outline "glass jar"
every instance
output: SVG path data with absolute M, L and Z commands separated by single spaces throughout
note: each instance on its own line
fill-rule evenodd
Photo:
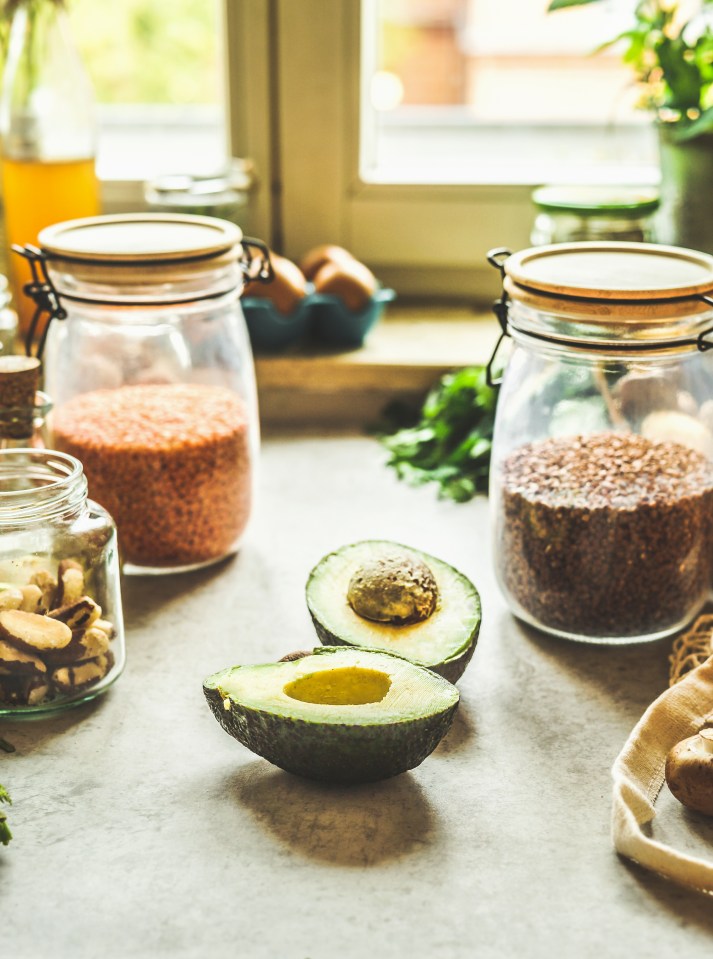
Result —
M 171 212 L 185 214 L 193 214 L 223 218 L 239 225 L 244 218 L 250 192 L 254 186 L 254 169 L 251 161 L 234 158 L 226 169 L 207 176 L 173 174 L 157 177 L 145 184 L 144 195 L 149 208 L 158 212 Z
M 239 299 L 246 271 L 268 274 L 269 261 L 252 258 L 248 250 L 258 242 L 243 240 L 240 229 L 224 220 L 165 214 L 132 214 L 75 221 L 56 225 L 40 234 L 49 280 L 58 299 L 58 313 L 66 318 L 52 322 L 46 343 L 45 384 L 55 404 L 49 423 L 52 444 L 82 461 L 92 497 L 110 511 L 117 524 L 124 568 L 128 572 L 167 572 L 197 568 L 222 559 L 237 550 L 250 516 L 259 442 L 258 413 L 252 353 Z
M 642 187 L 578 186 L 552 186 L 538 187 L 531 196 L 537 211 L 530 239 L 533 246 L 578 241 L 612 240 L 638 242 L 655 242 L 654 216 L 659 205 L 659 195 L 657 189 Z
M 113 520 L 103 508 L 87 499 L 87 483 L 81 465 L 75 458 L 55 451 L 27 449 L 0 449 L 0 715 L 49 713 L 89 700 L 110 687 L 124 667 L 124 638 L 116 534 Z
M 609 643 L 655 640 L 683 628 L 698 612 L 710 594 L 713 569 L 713 358 L 707 353 L 713 342 L 713 257 L 679 248 L 623 243 L 580 243 L 529 249 L 501 260 L 505 291 L 499 312 L 504 334 L 512 337 L 513 347 L 504 372 L 498 401 L 491 465 L 491 500 L 496 571 L 501 588 L 515 616 L 545 631 L 570 639 Z

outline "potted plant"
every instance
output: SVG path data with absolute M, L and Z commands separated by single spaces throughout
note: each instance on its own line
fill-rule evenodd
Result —
M 713 225 L 705 201 L 713 185 L 713 0 L 698 0 L 693 15 L 686 14 L 692 4 L 673 0 L 639 0 L 633 11 L 631 26 L 598 49 L 617 45 L 621 47 L 623 61 L 631 68 L 641 92 L 640 106 L 653 114 L 658 132 L 661 175 L 661 214 L 658 225 L 658 240 L 713 253 Z M 548 10 L 553 11 L 603 1 L 599 0 L 550 0 Z

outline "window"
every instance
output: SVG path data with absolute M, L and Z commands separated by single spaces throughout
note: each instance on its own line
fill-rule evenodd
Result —
M 623 169 L 637 180 L 642 174 L 642 158 L 652 165 L 651 143 L 645 143 L 646 157 L 630 146 L 638 140 L 645 120 L 635 109 L 637 92 L 617 53 L 607 49 L 594 56 L 592 50 L 628 27 L 626 3 L 597 4 L 548 14 L 545 0 L 367 0 L 362 5 L 362 77 L 361 176 L 369 182 L 535 183 L 554 178 L 560 181 L 620 179 Z
M 402 293 L 489 299 L 498 288 L 498 276 L 485 263 L 486 250 L 495 246 L 526 247 L 533 216 L 530 196 L 533 185 L 547 181 L 652 183 L 657 175 L 650 123 L 633 110 L 633 92 L 615 54 L 592 58 L 588 52 L 599 37 L 609 36 L 621 15 L 621 2 L 545 15 L 545 0 L 273 0 L 265 4 L 236 0 L 227 7 L 243 63 L 232 61 L 231 89 L 252 90 L 234 109 L 234 150 L 255 159 L 264 183 L 254 229 L 294 258 L 316 243 L 340 242 L 367 262 L 382 280 Z M 431 35 L 428 69 L 421 49 L 428 31 Z M 593 14 L 605 17 L 594 30 Z M 555 96 L 559 86 L 567 95 L 566 101 Z M 262 70 L 263 85 L 254 83 Z
M 401 293 L 491 298 L 498 278 L 484 263 L 490 246 L 527 246 L 533 213 L 529 197 L 533 186 L 545 182 L 653 182 L 657 175 L 652 127 L 634 108 L 635 93 L 616 53 L 590 57 L 591 48 L 626 22 L 626 0 L 546 14 L 546 0 L 215 0 L 130 0 L 108 7 L 93 0 L 73 0 L 74 23 L 98 90 L 104 135 L 99 167 L 103 177 L 140 180 L 159 172 L 216 169 L 227 153 L 254 159 L 260 182 L 244 228 L 294 258 L 318 243 L 333 242 L 347 246 Z M 117 54 L 116 36 L 123 36 L 133 55 Z M 136 205 L 136 189 L 120 202 Z
M 97 100 L 100 126 L 99 174 L 106 180 L 141 180 L 160 173 L 186 172 L 209 173 L 223 165 L 226 154 L 226 137 L 221 0 L 124 0 L 117 4 L 104 4 L 91 0 L 74 0 L 69 7 L 73 34 L 91 76 Z

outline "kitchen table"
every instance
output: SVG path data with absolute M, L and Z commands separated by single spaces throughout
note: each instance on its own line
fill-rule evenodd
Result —
M 384 465 L 384 452 L 365 436 L 286 434 L 265 441 L 254 518 L 240 553 L 231 561 L 191 574 L 125 579 L 124 590 L 128 656 L 126 671 L 104 697 L 50 719 L 0 722 L 0 734 L 16 746 L 14 754 L 0 754 L 0 780 L 12 793 L 12 844 L 0 850 L 0 956 L 4 959 L 114 959 L 237 956 L 250 959 L 441 959 L 507 957 L 710 957 L 713 946 L 713 905 L 708 898 L 665 881 L 617 857 L 610 842 L 610 766 L 642 711 L 666 687 L 669 642 L 603 648 L 557 640 L 526 628 L 509 615 L 493 577 L 486 498 L 461 505 L 436 500 L 434 488 L 406 488 Z M 449 736 L 419 768 L 390 780 L 351 788 L 323 785 L 292 776 L 256 757 L 224 733 L 203 701 L 202 679 L 225 665 L 269 661 L 317 643 L 304 602 L 304 582 L 313 563 L 336 546 L 364 538 L 386 538 L 417 546 L 454 564 L 477 583 L 483 602 L 483 626 L 474 658 L 460 682 L 461 704 Z M 713 828 L 663 795 L 655 830 L 713 854 Z

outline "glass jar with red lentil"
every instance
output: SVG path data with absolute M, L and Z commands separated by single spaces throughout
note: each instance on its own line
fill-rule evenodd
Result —
M 269 278 L 269 257 L 261 243 L 245 239 L 236 225 L 215 218 L 165 214 L 132 214 L 71 221 L 48 228 L 40 236 L 42 262 L 56 306 L 44 349 L 45 387 L 55 403 L 49 428 L 53 445 L 83 462 L 91 497 L 105 507 L 116 520 L 124 571 L 158 573 L 198 568 L 228 556 L 238 548 L 250 517 L 259 440 L 258 414 L 252 353 L 239 299 L 246 274 Z
M 713 577 L 713 352 L 713 256 L 679 248 L 624 242 L 587 242 L 538 247 L 516 253 L 494 251 L 490 259 L 502 270 L 504 291 L 496 309 L 503 332 L 512 342 L 499 393 L 492 452 L 490 492 L 496 574 L 502 591 L 515 615 L 537 628 L 568 639 L 611 644 L 655 640 L 678 631 L 694 618 L 709 598 Z

